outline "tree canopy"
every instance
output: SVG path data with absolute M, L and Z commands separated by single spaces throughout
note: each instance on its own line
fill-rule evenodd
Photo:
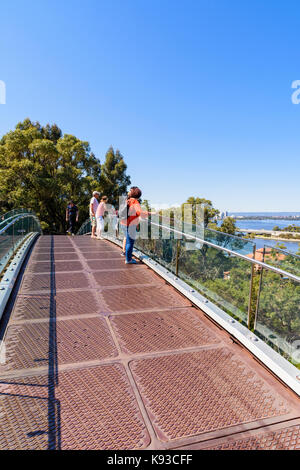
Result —
M 235 219 L 231 217 L 226 217 L 222 222 L 220 229 L 221 232 L 229 234 L 234 235 L 236 231 L 236 228 Z
M 97 190 L 102 194 L 106 194 L 112 203 L 116 202 L 117 196 L 125 193 L 130 180 L 126 173 L 126 165 L 119 151 L 114 152 L 111 147 L 108 151 L 103 165 L 91 150 L 89 143 L 69 134 L 63 134 L 60 128 L 55 124 L 43 126 L 38 122 L 33 122 L 28 118 L 17 124 L 15 130 L 9 132 L 0 139 L 0 212 L 22 207 L 34 210 L 41 221 L 43 229 L 47 232 L 62 232 L 65 228 L 65 209 L 69 200 L 73 200 L 79 209 L 81 223 L 88 215 L 88 207 L 92 191 Z
M 204 225 L 207 226 L 209 222 L 213 220 L 218 214 L 219 216 L 219 210 L 215 209 L 213 206 L 212 201 L 208 200 L 204 198 L 194 197 L 189 197 L 186 202 L 182 204 L 182 208 L 183 210 L 185 204 L 189 204 L 192 205 L 192 223 L 195 224 L 196 222 L 196 206 L 201 204 L 204 208 Z

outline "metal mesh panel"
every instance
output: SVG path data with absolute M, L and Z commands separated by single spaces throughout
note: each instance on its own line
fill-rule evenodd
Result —
M 289 424 L 300 415 L 299 401 L 241 348 L 233 344 L 227 334 L 219 329 L 185 298 L 144 265 L 125 265 L 119 248 L 106 241 L 92 240 L 86 237 L 41 237 L 35 245 L 20 286 L 6 331 L 1 330 L 5 347 L 5 360 L 0 366 L 0 449 L 105 449 L 176 448 L 299 448 L 299 426 Z

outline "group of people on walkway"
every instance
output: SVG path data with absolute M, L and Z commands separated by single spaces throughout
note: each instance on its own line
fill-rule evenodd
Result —
M 142 194 L 141 190 L 137 187 L 133 186 L 128 193 L 123 207 L 119 207 L 119 211 L 111 206 L 108 207 L 108 199 L 105 195 L 100 198 L 100 194 L 98 191 L 94 191 L 91 199 L 89 208 L 92 231 L 91 232 L 91 238 L 101 239 L 104 228 L 104 216 L 107 211 L 113 220 L 113 226 L 117 236 L 119 227 L 123 234 L 123 249 L 121 255 L 125 257 L 125 264 L 136 264 L 136 261 L 132 257 L 134 244 L 136 237 L 137 227 L 141 218 L 147 218 L 149 214 L 155 214 L 152 212 L 142 211 L 139 201 Z
M 100 193 L 97 191 L 93 191 L 93 196 L 90 202 L 89 209 L 90 216 L 91 220 L 92 230 L 92 238 L 96 238 L 101 239 L 101 234 L 104 230 L 104 215 L 107 210 L 112 218 L 113 217 L 115 230 L 117 230 L 118 224 L 118 212 L 111 205 L 108 209 L 108 198 L 104 195 L 100 200 Z M 66 211 L 66 221 L 68 225 L 67 233 L 73 236 L 75 235 L 75 227 L 78 221 L 79 217 L 79 212 L 78 208 L 73 201 L 70 201 L 67 206 Z
M 96 239 L 101 239 L 105 224 L 104 219 L 106 212 L 111 219 L 116 236 L 118 236 L 119 226 L 123 236 L 123 247 L 121 255 L 125 257 L 125 264 L 136 264 L 136 262 L 132 257 L 134 244 L 136 237 L 137 229 L 141 218 L 146 218 L 151 214 L 155 214 L 155 212 L 142 211 L 139 201 L 142 194 L 141 190 L 137 187 L 133 186 L 128 193 L 124 205 L 117 210 L 109 204 L 108 197 L 104 195 L 102 197 L 98 191 L 93 191 L 89 206 L 89 210 L 91 225 L 91 238 Z M 75 226 L 78 221 L 79 215 L 78 207 L 70 200 L 66 210 L 66 221 L 70 224 L 67 233 L 74 235 L 75 231 Z
M 94 191 L 92 197 L 90 201 L 89 211 L 91 223 L 92 232 L 91 233 L 91 238 L 96 238 L 101 239 L 102 232 L 104 231 L 104 218 L 105 212 L 111 212 L 110 215 L 114 215 L 117 219 L 117 212 L 113 207 L 109 211 L 107 206 L 108 200 L 107 196 L 103 196 L 100 200 L 100 194 L 98 191 Z

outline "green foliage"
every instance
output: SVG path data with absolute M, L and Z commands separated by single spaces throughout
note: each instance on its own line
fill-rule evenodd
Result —
M 300 226 L 295 224 L 292 224 L 282 229 L 282 231 L 291 232 L 300 232 Z
M 207 228 L 212 230 L 219 231 L 220 227 L 216 224 L 218 223 L 213 222 L 209 222 Z
M 300 334 L 300 285 L 297 283 L 290 280 L 282 278 L 277 274 L 270 271 L 263 274 L 263 282 L 260 301 L 260 321 L 267 325 L 271 329 L 287 337 L 296 333 Z
M 236 226 L 235 219 L 231 217 L 226 217 L 222 222 L 221 226 L 219 226 L 215 223 L 212 222 L 208 223 L 208 228 L 211 229 L 221 232 L 226 233 L 231 235 L 235 235 L 236 230 Z
M 277 267 L 282 270 L 288 272 L 297 276 L 300 276 L 300 258 L 292 254 L 283 254 L 277 248 L 272 248 L 269 255 L 265 259 L 266 263 Z
M 182 250 L 179 263 L 179 275 L 191 285 L 216 304 L 236 318 L 246 323 L 249 304 L 251 269 L 250 263 L 236 257 L 230 256 L 225 253 L 204 245 L 201 249 L 190 251 Z M 271 271 L 264 270 L 258 312 L 258 323 L 266 327 L 275 335 L 291 345 L 296 339 L 300 339 L 300 285 Z M 253 276 L 252 293 L 250 307 L 250 329 L 253 329 L 258 295 L 259 293 L 260 271 L 253 270 Z M 281 349 L 279 352 L 289 359 L 289 355 Z M 272 339 L 264 338 L 273 348 Z
M 151 210 L 151 206 L 149 200 L 145 199 L 141 201 L 143 202 L 141 203 L 143 208 L 145 208 L 146 211 L 151 212 L 152 208 Z
M 299 239 L 300 233 L 300 226 L 299 226 L 295 224 L 292 224 L 282 229 L 281 230 L 279 226 L 275 226 L 273 229 L 273 231 L 280 231 L 280 237 L 286 239 L 292 239 L 290 240 L 297 239 L 295 240 Z
M 183 203 L 181 207 L 182 211 L 184 210 L 184 205 L 187 204 L 191 204 L 192 206 L 192 223 L 195 224 L 196 222 L 196 206 L 199 205 L 203 205 L 204 207 L 204 225 L 207 227 L 210 222 L 218 215 L 219 215 L 219 210 L 215 209 L 213 206 L 212 201 L 208 200 L 204 198 L 194 197 L 189 197 L 185 203 Z
M 67 202 L 71 199 L 78 205 L 80 217 L 79 224 L 88 217 L 88 207 L 92 191 L 97 190 L 107 195 L 114 203 L 117 195 L 126 191 L 126 186 L 131 181 L 125 174 L 126 166 L 118 151 L 114 154 L 113 149 L 109 149 L 103 166 L 91 151 L 88 142 L 82 141 L 75 136 L 62 133 L 56 124 L 43 126 L 38 122 L 33 122 L 26 118 L 23 122 L 18 123 L 14 131 L 9 132 L 0 139 L 0 212 L 5 212 L 14 208 L 23 207 L 34 210 L 41 221 L 44 231 L 62 233 L 65 229 L 65 213 Z
M 226 217 L 223 221 L 221 225 L 220 230 L 221 232 L 229 234 L 234 235 L 236 231 L 236 226 L 234 218 L 230 217 Z
M 300 236 L 300 234 L 298 233 L 294 233 L 296 234 L 282 232 L 280 234 L 280 238 L 282 238 L 292 240 L 299 240 Z
M 242 238 L 249 239 L 254 239 L 255 238 L 255 234 L 253 233 L 249 233 L 247 234 Z
M 272 333 L 266 336 L 263 335 L 264 340 L 285 357 L 299 367 L 300 364 L 292 360 L 291 355 L 295 348 L 294 342 L 300 340 L 300 284 L 293 281 L 282 277 L 270 271 L 264 272 L 260 297 L 258 317 L 258 331 L 262 331 L 262 327 L 266 327 Z
M 282 243 L 277 242 L 275 245 L 275 248 L 282 249 L 280 250 L 285 250 L 286 248 L 286 246 Z

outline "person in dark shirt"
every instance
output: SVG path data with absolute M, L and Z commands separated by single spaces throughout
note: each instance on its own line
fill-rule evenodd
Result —
M 73 235 L 74 237 L 75 229 L 75 225 L 77 221 L 78 223 L 78 218 L 79 212 L 77 207 L 74 203 L 73 201 L 70 201 L 67 207 L 66 212 L 66 221 L 69 222 L 69 227 L 67 231 L 67 233 L 69 233 Z

